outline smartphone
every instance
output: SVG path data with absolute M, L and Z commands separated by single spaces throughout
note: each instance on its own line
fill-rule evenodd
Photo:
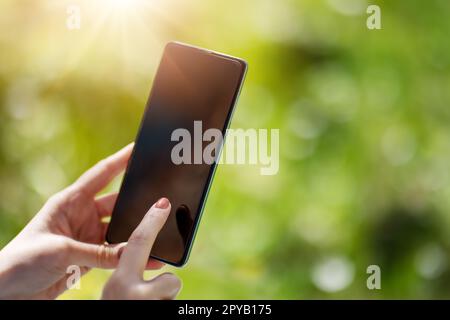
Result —
M 106 241 L 110 243 L 126 242 L 150 207 L 161 197 L 167 197 L 171 203 L 171 212 L 165 225 L 158 235 L 151 252 L 151 257 L 175 266 L 183 266 L 187 261 L 211 185 L 217 162 L 193 160 L 181 162 L 173 159 L 173 150 L 181 142 L 174 138 L 174 132 L 190 133 L 192 150 L 181 152 L 183 159 L 194 158 L 196 150 L 205 146 L 205 141 L 198 142 L 198 123 L 204 132 L 209 129 L 218 129 L 225 136 L 246 74 L 247 64 L 244 60 L 209 50 L 171 41 L 166 46 L 154 80 L 132 153 L 124 176 L 106 235 Z M 215 156 L 219 159 L 221 143 Z

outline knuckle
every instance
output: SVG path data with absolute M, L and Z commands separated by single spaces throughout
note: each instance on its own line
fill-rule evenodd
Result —
M 171 273 L 162 273 L 159 277 L 155 278 L 156 282 L 152 283 L 151 290 L 155 299 L 167 300 L 171 300 L 175 298 L 179 291 L 181 287 L 181 282 L 178 277 Z
M 147 244 L 149 240 L 148 235 L 143 232 L 139 230 L 135 230 L 130 237 L 128 241 L 128 244 L 139 246 L 145 245 Z
M 73 255 L 72 254 L 74 250 L 73 246 L 71 242 L 64 238 L 57 238 L 51 240 L 53 250 L 55 254 L 52 255 L 55 263 L 57 265 L 67 265 L 71 263 Z
M 176 289 L 181 287 L 181 281 L 177 276 L 172 273 L 171 273 L 165 272 L 167 273 L 164 273 L 160 276 L 162 280 L 163 281 L 164 281 L 166 285 L 172 288 Z
M 65 203 L 67 198 L 66 193 L 64 190 L 56 193 L 51 196 L 50 197 L 47 202 L 50 206 L 60 207 L 61 206 Z
M 121 299 L 123 300 L 140 298 L 141 294 L 137 289 L 138 287 L 135 282 L 119 272 L 115 272 L 111 277 L 105 286 L 103 290 L 103 297 L 106 299 Z
M 148 219 L 152 222 L 156 222 L 156 223 L 164 221 L 163 216 L 160 212 L 158 212 L 155 210 L 150 210 L 150 212 L 148 214 Z
M 151 209 L 146 215 L 144 218 L 142 223 L 144 224 L 147 229 L 150 228 L 158 228 L 158 229 L 162 227 L 166 219 L 166 217 L 162 213 L 155 210 Z
M 59 244 L 55 247 L 59 247 L 59 248 L 62 252 L 66 252 L 67 254 L 71 254 L 73 249 L 73 246 L 71 242 L 64 238 L 63 237 L 60 241 L 59 239 Z
M 155 299 L 158 297 L 155 297 L 153 290 L 149 290 L 148 287 L 149 286 L 145 284 L 141 284 L 133 287 L 130 293 L 133 299 Z
M 110 157 L 103 159 L 98 162 L 98 166 L 104 170 L 108 171 L 112 169 L 113 169 L 113 167 L 112 162 Z
M 70 208 L 77 208 L 85 203 L 89 199 L 87 195 L 83 191 L 83 190 L 73 185 L 57 193 L 50 198 L 51 203 L 63 210 L 66 210 Z

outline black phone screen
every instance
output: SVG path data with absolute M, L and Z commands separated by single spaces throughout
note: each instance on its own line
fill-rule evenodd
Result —
M 215 164 L 208 164 L 195 158 L 195 142 L 203 148 L 206 142 L 199 140 L 198 131 L 194 132 L 195 123 L 201 123 L 202 133 L 210 128 L 219 129 L 224 135 L 245 74 L 246 64 L 242 60 L 177 43 L 169 43 L 166 47 L 155 78 L 132 154 L 123 180 L 107 233 L 107 241 L 111 243 L 126 242 L 152 204 L 162 197 L 167 197 L 172 204 L 171 212 L 167 221 L 157 238 L 151 252 L 151 256 L 174 265 L 183 265 L 186 261 L 187 257 L 212 178 Z M 173 163 L 172 150 L 180 141 L 172 141 L 172 133 L 178 129 L 185 129 L 190 133 L 191 141 L 190 163 Z

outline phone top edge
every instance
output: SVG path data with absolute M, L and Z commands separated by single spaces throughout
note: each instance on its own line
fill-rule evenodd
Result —
M 173 45 L 184 47 L 201 51 L 206 53 L 211 54 L 234 61 L 239 62 L 245 71 L 248 67 L 248 63 L 244 59 L 234 56 L 220 52 L 214 50 L 208 49 L 193 45 L 184 43 L 179 41 L 170 41 L 165 45 L 164 50 L 168 47 L 168 46 Z

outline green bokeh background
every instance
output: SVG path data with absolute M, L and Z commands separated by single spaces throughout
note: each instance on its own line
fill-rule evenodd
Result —
M 242 57 L 249 62 L 249 71 L 232 124 L 232 128 L 280 128 L 280 170 L 276 176 L 260 176 L 258 167 L 222 165 L 218 169 L 189 263 L 182 269 L 164 267 L 182 277 L 183 289 L 179 298 L 332 298 L 450 298 L 450 72 L 450 2 L 410 0 L 380 1 L 348 0 L 230 0 L 226 1 L 180 0 L 131 1 L 134 5 L 113 11 L 111 0 L 33 1 L 2 0 L 0 4 L 0 246 L 4 246 L 39 209 L 50 195 L 71 183 L 90 166 L 134 139 L 157 65 L 166 41 L 177 40 Z M 81 280 L 81 290 L 69 290 L 62 298 L 98 298 L 110 271 L 93 270 Z M 382 30 L 369 30 L 366 26 L 368 4 L 378 4 L 381 9 Z M 69 30 L 66 26 L 68 4 L 78 5 L 81 10 L 81 30 Z M 373 263 L 381 268 L 381 290 L 367 290 L 367 267 Z M 118 190 L 119 179 L 107 190 Z

